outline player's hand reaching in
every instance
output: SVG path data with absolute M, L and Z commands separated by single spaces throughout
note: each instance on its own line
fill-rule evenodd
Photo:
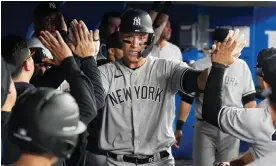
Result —
M 47 31 L 41 31 L 39 38 L 40 40 L 47 49 L 49 49 L 52 54 L 54 58 L 53 60 L 47 60 L 52 62 L 47 62 L 55 65 L 59 65 L 65 58 L 72 56 L 72 53 L 70 49 L 67 44 L 66 44 L 58 31 L 55 32 L 55 33 L 57 37 L 56 39 L 52 34 Z
M 176 130 L 175 132 L 176 144 L 175 142 L 174 147 L 176 147 L 178 150 L 180 147 L 180 142 L 182 138 L 182 134 L 183 135 L 181 130 Z
M 73 37 L 70 43 L 69 44 L 70 48 L 73 52 L 74 54 L 79 56 L 82 57 L 93 56 L 97 54 L 97 51 L 99 51 L 99 31 L 95 29 L 94 33 L 91 29 L 90 32 L 87 27 L 83 21 L 81 21 L 77 22 L 77 20 L 73 20 L 71 23 L 71 25 L 70 34 L 72 31 Z

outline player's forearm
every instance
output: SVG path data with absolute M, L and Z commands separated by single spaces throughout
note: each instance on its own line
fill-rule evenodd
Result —
M 92 83 L 88 77 L 80 70 L 72 56 L 67 58 L 62 62 L 60 66 L 62 71 L 65 73 L 66 79 L 70 86 L 70 93 L 74 98 L 79 106 L 80 120 L 87 125 L 96 117 L 97 113 L 96 101 L 94 91 L 94 87 Z
M 220 111 L 222 107 L 222 87 L 224 72 L 226 68 L 224 65 L 213 63 L 210 74 L 209 74 L 207 82 L 205 87 L 204 94 L 202 110 L 202 116 L 204 120 L 205 120 L 213 125 L 218 127 L 218 116 Z
M 190 111 L 191 106 L 190 104 L 183 101 L 181 101 L 179 107 L 179 114 L 176 127 L 176 130 L 182 130 L 182 128 L 186 121 Z
M 247 152 L 245 153 L 238 158 L 234 160 L 230 161 L 230 166 L 243 166 L 247 164 L 248 164 L 253 161 L 253 158 L 250 152 Z
M 94 88 L 94 92 L 97 106 L 97 110 L 98 110 L 104 106 L 104 100 L 105 102 L 104 94 L 104 90 L 102 84 L 100 72 L 98 68 L 95 60 L 94 57 L 90 56 L 90 57 L 83 58 L 82 62 L 81 69 L 84 73 L 90 80 L 92 83 Z
M 178 120 L 182 120 L 182 121 L 186 122 L 186 121 L 188 117 L 190 112 L 191 106 L 190 104 L 185 102 L 186 101 L 181 101 L 179 107 L 179 115 Z

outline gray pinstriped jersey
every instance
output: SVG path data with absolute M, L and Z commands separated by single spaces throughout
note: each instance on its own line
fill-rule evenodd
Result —
M 249 150 L 255 160 L 261 157 L 264 157 L 273 152 L 275 152 L 276 146 L 276 129 L 273 124 L 271 115 L 268 109 L 260 108 L 250 108 L 250 109 L 231 107 L 225 107 L 221 109 L 219 115 L 218 122 L 220 129 L 224 132 L 249 143 Z
M 223 98 L 222 103 L 223 106 L 232 106 L 240 108 L 243 107 L 242 98 L 244 96 L 248 95 L 252 93 L 255 93 L 255 88 L 251 73 L 247 64 L 243 60 L 239 59 L 237 59 L 234 63 L 225 70 L 224 79 L 223 77 L 222 94 Z M 197 70 L 203 70 L 207 68 L 211 67 L 212 63 L 211 62 L 210 56 L 207 56 L 200 60 L 193 63 L 192 68 L 196 69 Z M 202 111 L 203 97 L 203 93 L 201 93 L 196 95 L 196 118 L 201 119 L 202 119 Z M 194 98 L 196 94 L 187 94 Z
M 120 61 L 118 61 L 98 67 L 101 72 L 103 85 L 106 93 L 106 104 L 104 109 L 102 127 L 100 135 L 100 148 L 120 154 L 150 155 L 168 149 L 174 144 L 175 140 L 174 134 L 172 126 L 175 115 L 175 107 L 174 98 L 177 91 L 182 90 L 180 82 L 181 78 L 189 68 L 185 63 L 156 58 L 149 55 L 144 65 L 134 70 L 128 68 Z

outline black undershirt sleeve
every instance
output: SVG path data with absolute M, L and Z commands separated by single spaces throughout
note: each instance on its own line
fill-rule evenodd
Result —
M 220 111 L 222 107 L 222 88 L 223 78 L 226 67 L 226 66 L 220 64 L 214 63 L 213 63 L 204 91 L 203 105 L 202 108 L 202 118 L 209 123 L 217 127 L 219 127 L 218 122 L 218 116 Z

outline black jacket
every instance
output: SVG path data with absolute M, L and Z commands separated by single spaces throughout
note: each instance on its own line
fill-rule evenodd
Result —
M 3 150 L 1 163 L 4 164 L 11 164 L 15 162 L 19 159 L 21 153 L 19 147 L 10 140 L 12 139 L 8 134 L 8 121 L 10 114 L 10 112 L 1 112 L 1 116 L 2 116 L 1 120 L 2 128 L 2 132 Z M 36 88 L 31 84 L 24 82 L 14 82 L 17 93 L 17 100 L 21 97 L 26 93 L 29 93 L 27 92 Z M 24 111 L 24 109 L 21 110 Z M 4 124 L 4 129 L 3 127 Z

